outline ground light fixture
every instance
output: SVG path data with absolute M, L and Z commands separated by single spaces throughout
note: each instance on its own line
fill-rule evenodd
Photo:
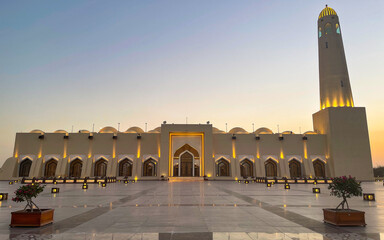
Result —
M 312 188 L 313 192 L 313 193 L 317 194 L 320 193 L 320 188 Z
M 245 180 L 244 182 L 245 184 L 249 184 L 249 180 Z
M 51 193 L 59 193 L 59 188 L 52 188 L 51 191 Z
M 128 180 L 124 180 L 124 183 L 127 184 L 130 182 Z
M 314 180 L 313 185 L 317 185 L 317 182 L 315 181 Z
M 375 194 L 371 193 L 364 193 L 363 196 L 363 200 L 368 201 L 375 201 Z
M 14 182 L 13 181 L 9 181 L 9 185 L 12 185 Z
M 105 183 L 101 183 L 102 188 L 103 187 L 106 187 L 107 184 Z
M 290 189 L 290 186 L 287 182 L 284 187 L 286 189 Z
M 7 200 L 8 198 L 8 193 L 0 193 L 0 201 Z
M 88 185 L 89 184 L 85 183 L 82 185 L 82 189 L 88 189 Z
M 267 187 L 271 187 L 272 185 L 272 184 L 268 182 L 266 185 Z

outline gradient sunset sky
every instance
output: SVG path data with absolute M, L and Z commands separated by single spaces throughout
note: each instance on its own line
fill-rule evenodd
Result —
M 94 122 L 96 131 L 106 126 L 120 127 L 121 132 L 134 125 L 144 129 L 147 122 L 149 130 L 158 127 L 165 120 L 169 123 L 187 123 L 204 123 L 209 120 L 215 127 L 225 130 L 225 122 L 229 129 L 240 126 L 251 132 L 253 122 L 256 128 L 267 127 L 277 132 L 277 124 L 281 131 L 290 130 L 296 133 L 312 130 L 312 114 L 320 110 L 318 71 L 317 20 L 320 12 L 327 3 L 336 11 L 339 17 L 355 104 L 366 107 L 374 165 L 384 165 L 384 30 L 384 0 L 357 1 L 353 0 L 314 1 L 302 0 L 250 1 L 205 0 L 109 1 L 101 0 L 85 1 L 71 0 L 59 1 L 0 1 L 0 166 L 12 154 L 16 132 L 28 132 L 34 129 L 50 132 L 60 129 L 69 131 L 83 129 L 91 130 Z

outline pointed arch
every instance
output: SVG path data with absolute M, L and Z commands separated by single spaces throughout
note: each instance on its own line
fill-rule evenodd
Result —
M 105 177 L 106 175 L 107 168 L 107 164 L 108 162 L 104 158 L 100 158 L 99 160 L 95 162 L 94 175 L 96 177 Z
M 315 176 L 317 178 L 325 178 L 326 174 L 325 176 L 325 163 L 319 159 L 317 159 L 313 161 L 313 164 Z
M 157 163 L 154 159 L 150 158 L 148 160 L 144 161 L 143 166 L 143 176 L 156 176 L 157 174 L 157 170 L 156 165 L 157 167 Z
M 186 144 L 184 145 L 177 150 L 176 151 L 174 155 L 174 157 L 180 157 L 180 155 L 186 151 L 189 151 L 194 157 L 195 158 L 199 158 L 199 153 L 196 149 L 192 147 L 188 144 Z
M 330 23 L 326 23 L 324 28 L 325 32 L 325 35 L 327 35 L 331 33 L 332 25 Z
M 220 158 L 217 162 L 217 176 L 224 177 L 229 177 L 230 175 L 230 164 L 226 159 L 222 158 Z
M 119 162 L 119 175 L 117 176 L 123 176 L 125 177 L 132 176 L 132 169 L 133 165 L 132 161 L 127 158 L 125 158 Z
M 253 164 L 249 159 L 245 159 L 240 162 L 240 164 L 241 176 L 244 177 L 252 177 L 254 176 L 253 171 Z
M 289 165 L 290 177 L 293 178 L 300 178 L 302 177 L 301 164 L 297 159 L 293 158 L 293 159 L 289 161 Z
M 69 174 L 70 177 L 79 178 L 81 177 L 82 167 L 83 163 L 82 162 L 79 158 L 77 158 L 72 161 L 71 161 L 70 165 L 70 169 Z
M 48 178 L 51 177 L 55 177 L 56 170 L 57 166 L 57 160 L 53 159 L 51 159 L 45 163 L 44 176 L 44 177 Z
M 277 177 L 277 165 L 275 161 L 271 159 L 268 159 L 265 163 L 265 171 L 266 177 Z
M 20 162 L 19 171 L 19 177 L 29 177 L 30 169 L 32 164 L 32 160 L 28 158 L 25 158 L 24 160 Z

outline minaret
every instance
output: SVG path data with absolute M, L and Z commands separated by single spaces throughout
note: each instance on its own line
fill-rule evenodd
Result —
M 318 21 L 318 39 L 319 61 L 320 96 L 320 104 L 322 110 L 328 107 L 352 107 L 354 106 L 352 94 L 346 61 L 342 38 L 340 27 L 339 19 L 335 11 L 326 5 L 326 7 L 320 13 Z
M 321 110 L 313 115 L 313 121 L 314 131 L 318 133 L 317 137 L 324 137 L 325 149 L 324 156 L 325 160 L 326 176 L 331 177 L 347 175 L 353 176 L 360 180 L 373 180 L 372 162 L 367 121 L 366 112 L 364 107 L 355 107 L 353 101 L 341 33 L 339 20 L 337 14 L 333 9 L 326 6 L 321 12 L 318 19 L 318 38 L 319 60 L 320 92 Z M 315 152 L 308 151 L 309 159 L 314 160 Z M 307 142 L 312 141 L 309 136 Z

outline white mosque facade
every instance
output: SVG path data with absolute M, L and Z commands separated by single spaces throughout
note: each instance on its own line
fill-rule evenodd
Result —
M 320 79 L 320 111 L 313 115 L 313 130 L 299 135 L 289 131 L 276 134 L 267 128 L 260 128 L 251 133 L 237 127 L 225 132 L 214 127 L 210 124 L 170 124 L 164 123 L 156 129 L 146 132 L 138 127 L 131 127 L 123 133 L 112 127 L 106 127 L 97 132 L 82 130 L 76 133 L 71 133 L 61 130 L 51 133 L 35 130 L 28 133 L 16 133 L 13 156 L 7 159 L 0 170 L 0 180 L 6 180 L 23 178 L 64 178 L 107 177 L 128 178 L 140 180 L 158 180 L 171 177 L 205 177 L 210 180 L 233 180 L 247 177 L 308 178 L 318 178 L 351 175 L 360 180 L 373 180 L 372 163 L 365 108 L 354 106 L 344 51 L 338 16 L 333 9 L 326 7 L 320 14 L 318 21 L 319 67 Z

